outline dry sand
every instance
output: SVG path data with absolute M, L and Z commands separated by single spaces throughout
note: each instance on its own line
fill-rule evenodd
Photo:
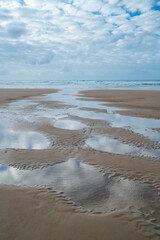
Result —
M 72 239 L 87 240 L 91 239 L 106 240 L 126 240 L 131 239 L 135 240 L 152 239 L 152 237 L 156 237 L 151 224 L 145 222 L 141 214 L 121 211 L 110 214 L 90 214 L 81 212 L 71 206 L 60 197 L 45 190 L 41 190 L 30 188 L 26 188 L 0 185 L 0 239 L 6 240 L 37 239 L 47 240 Z M 80 120 L 88 126 L 80 131 L 72 130 L 73 131 L 54 128 L 49 121 L 42 120 L 35 124 L 25 122 L 18 124 L 18 128 L 34 129 L 45 133 L 49 138 L 51 142 L 51 149 L 43 150 L 22 150 L 8 149 L 0 151 L 0 163 L 26 169 L 31 168 L 36 168 L 61 162 L 73 157 L 79 160 L 96 166 L 103 171 L 129 178 L 138 180 L 148 182 L 154 185 L 156 189 L 160 189 L 160 161 L 146 158 L 107 153 L 87 148 L 82 147 L 86 139 L 96 133 L 106 133 L 114 137 L 133 144 L 137 146 L 141 146 L 159 148 L 158 144 L 154 142 L 129 131 L 117 128 L 110 128 L 105 121 L 99 120 L 83 119 L 76 117 L 70 118 Z M 160 96 L 159 92 L 140 91 L 97 90 L 99 91 L 84 91 L 83 95 L 85 99 L 89 97 L 90 100 L 112 101 L 114 106 L 129 107 L 135 109 L 147 109 L 147 114 L 152 114 L 156 109 L 156 115 L 159 119 L 160 101 Z M 4 89 L 0 91 L 0 104 L 6 104 L 12 101 L 38 95 L 57 92 L 57 90 L 48 89 L 24 90 L 8 90 Z M 58 107 L 57 102 L 53 103 L 45 102 L 45 106 L 52 108 Z M 84 109 L 89 111 L 91 109 Z

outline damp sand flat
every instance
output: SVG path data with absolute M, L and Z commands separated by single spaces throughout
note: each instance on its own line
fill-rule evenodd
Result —
M 113 240 L 128 239 L 128 235 L 130 240 L 148 240 L 149 238 L 140 232 L 135 230 L 135 226 L 132 223 L 132 217 L 122 212 L 117 214 L 116 213 L 108 215 L 93 215 L 81 213 L 76 211 L 71 207 L 59 198 L 49 194 L 46 192 L 33 189 L 25 188 L 24 189 L 20 188 L 0 185 L 0 207 L 1 211 L 0 220 L 0 235 L 1 239 L 16 239 L 31 240 L 40 239 L 51 240 L 53 239 L 60 240 L 64 239 L 69 240 L 86 240 L 91 239 L 106 240 L 106 235 L 108 240 Z M 135 214 L 136 222 L 140 229 L 144 231 L 147 225 L 143 225 L 138 214 Z
M 80 93 L 82 97 L 87 97 L 89 100 L 90 98 L 93 100 L 104 101 L 111 102 L 114 106 L 131 108 L 143 109 L 160 110 L 159 101 L 160 103 L 160 92 L 158 91 L 151 91 L 133 90 L 89 90 L 85 91 L 81 91 Z
M 48 193 L 42 192 L 37 193 L 37 191 L 13 187 L 5 186 L 1 187 L 1 195 L 0 208 L 2 209 L 1 214 L 1 237 L 2 235 L 4 240 L 7 235 L 13 238 L 14 234 L 21 239 L 28 239 L 28 236 L 33 236 L 29 239 L 35 238 L 50 239 L 75 239 L 75 235 L 73 236 L 73 226 L 76 231 L 76 239 L 94 239 L 95 236 L 98 239 L 106 239 L 106 234 L 109 239 L 128 239 L 128 235 L 130 239 L 150 239 L 150 237 L 145 236 L 144 232 L 148 235 L 152 236 L 156 238 L 156 230 L 150 229 L 151 226 L 147 227 L 147 223 L 138 215 L 132 224 L 130 220 L 135 217 L 134 213 L 129 216 L 125 212 L 118 218 L 112 215 L 88 216 L 84 214 L 74 213 L 70 208 L 56 200 L 53 195 L 51 200 Z M 155 181 L 157 188 L 159 181 L 159 162 L 152 161 L 152 159 L 142 159 L 138 157 L 133 159 L 129 156 L 121 158 L 115 154 L 111 156 L 106 153 L 103 153 L 103 161 L 101 161 L 102 157 L 102 153 L 92 152 L 89 150 L 80 149 L 81 145 L 74 151 L 74 145 L 70 145 L 73 143 L 80 137 L 79 132 L 75 133 L 71 133 L 61 129 L 61 131 L 57 129 L 52 132 L 50 127 L 43 127 L 43 132 L 50 132 L 54 137 L 55 132 L 58 139 L 57 149 L 61 149 L 63 155 L 67 153 L 62 149 L 71 149 L 71 153 L 86 162 L 92 162 L 107 170 L 108 167 L 112 167 L 112 169 L 120 173 L 123 169 L 126 176 L 129 171 L 133 176 L 141 178 L 143 174 L 144 180 Z M 6 153 L 5 153 L 4 158 L 8 158 L 11 165 L 13 160 L 16 161 L 16 157 L 21 156 L 21 162 L 28 164 L 27 158 L 31 159 L 30 152 L 27 152 L 18 150 Z M 44 166 L 48 163 L 54 162 L 54 156 L 52 161 L 51 159 L 55 150 L 48 149 L 45 153 Z M 24 227 L 22 232 L 20 221 L 24 226 L 28 225 L 26 223 L 31 221 L 33 224 L 28 226 L 29 231 Z M 16 203 L 21 195 L 26 196 L 21 198 L 21 203 L 17 207 Z M 7 222 L 8 214 L 8 209 L 10 209 L 10 217 L 11 221 Z M 8 195 L 12 201 L 12 206 L 8 200 Z M 87 140 L 88 135 L 84 131 L 84 136 Z M 18 90 L 16 89 L 18 96 L 22 96 Z M 1 160 L 3 157 L 3 151 L 1 151 Z M 37 156 L 36 162 L 40 161 L 36 152 Z M 39 194 L 37 200 L 34 199 L 37 194 Z M 134 226 L 140 224 L 138 229 Z M 41 223 L 40 223 L 39 219 L 43 219 Z M 115 228 L 120 231 L 115 232 Z M 141 91 L 141 96 L 143 95 L 143 91 Z M 32 90 L 33 95 L 34 97 L 34 90 Z M 23 94 L 25 94 L 25 90 L 23 90 Z M 15 227 L 13 226 L 13 222 L 15 223 Z M 10 231 L 6 231 L 9 227 Z M 48 222 L 49 226 L 45 224 Z M 3 104 L 5 101 L 3 98 Z

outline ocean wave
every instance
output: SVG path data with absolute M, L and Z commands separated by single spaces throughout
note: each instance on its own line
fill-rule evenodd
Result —
M 29 80 L 6 80 L 0 80 L 0 88 L 13 88 L 27 87 L 29 88 L 34 87 L 38 88 L 39 87 L 46 87 L 65 86 L 70 86 L 74 87 L 78 86 L 97 87 L 97 86 L 101 87 L 103 86 L 109 88 L 109 87 L 114 88 L 133 87 L 143 87 L 141 88 L 150 87 L 155 87 L 155 91 L 156 90 L 160 90 L 160 80 L 37 80 L 33 81 Z

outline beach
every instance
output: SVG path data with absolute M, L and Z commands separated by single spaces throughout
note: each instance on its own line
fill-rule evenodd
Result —
M 45 149 L 38 147 L 26 147 L 20 148 L 15 145 L 11 148 L 8 144 L 0 149 L 0 164 L 22 170 L 29 171 L 65 163 L 68 159 L 74 159 L 86 167 L 91 166 L 104 177 L 108 173 L 110 178 L 115 178 L 114 192 L 116 192 L 117 180 L 131 187 L 134 182 L 147 188 L 153 190 L 154 194 L 143 209 L 143 199 L 140 199 L 140 206 L 137 199 L 123 207 L 119 204 L 115 207 L 107 208 L 103 211 L 95 210 L 99 208 L 98 204 L 103 205 L 100 199 L 95 204 L 89 212 L 84 202 L 84 207 L 77 205 L 72 199 L 68 200 L 65 195 L 65 191 L 57 190 L 52 191 L 51 187 L 24 185 L 0 183 L 0 239 L 45 239 L 49 240 L 56 239 L 87 239 L 110 240 L 131 239 L 135 240 L 152 239 L 158 239 L 160 235 L 160 198 L 160 157 L 159 153 L 160 145 L 159 141 L 160 97 L 160 91 L 128 90 L 97 90 L 63 91 L 56 89 L 0 89 L 0 110 L 4 125 L 12 123 L 11 130 L 24 132 L 26 131 L 37 132 L 45 136 L 48 142 Z M 106 148 L 106 142 L 110 143 L 110 147 Z M 133 188 L 133 193 L 141 191 Z M 80 190 L 79 195 L 84 194 Z M 69 127 L 64 127 L 68 125 L 69 120 Z

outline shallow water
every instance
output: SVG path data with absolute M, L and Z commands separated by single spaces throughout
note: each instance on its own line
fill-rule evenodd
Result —
M 145 157 L 155 158 L 160 159 L 160 149 L 146 149 L 129 145 L 125 143 L 123 143 L 116 139 L 113 139 L 110 137 L 100 135 L 96 135 L 98 136 L 95 136 L 86 140 L 86 145 L 94 149 L 111 153 L 121 154 L 126 155 L 140 156 Z
M 40 104 L 28 101 L 29 100 L 20 100 L 13 103 L 9 104 L 9 108 L 1 109 L 1 114 L 6 116 L 6 118 L 16 119 L 17 118 L 29 121 L 30 122 L 34 122 L 41 118 L 48 119 L 54 122 L 54 126 L 59 128 L 70 129 L 79 129 L 83 128 L 82 123 L 78 123 L 74 122 L 74 126 L 70 119 L 64 121 L 62 118 L 70 116 L 77 116 L 83 118 L 93 119 L 104 120 L 112 127 L 116 127 L 121 128 L 128 129 L 149 139 L 153 141 L 160 142 L 160 132 L 154 130 L 151 128 L 160 128 L 160 120 L 128 116 L 121 115 L 113 111 L 124 110 L 126 109 L 121 108 L 106 106 L 102 106 L 103 102 L 81 100 L 77 98 L 82 96 L 76 96 L 81 89 L 73 88 L 65 88 L 57 93 L 52 94 L 48 94 L 40 97 L 42 103 Z M 72 106 L 71 108 L 47 108 L 43 106 L 43 101 L 59 101 L 68 104 Z M 32 104 L 36 104 L 34 108 L 26 111 L 25 107 Z M 95 112 L 94 108 L 102 109 L 106 109 L 106 113 L 99 112 Z M 81 110 L 82 107 L 93 108 L 93 111 L 89 111 Z M 15 108 L 24 106 L 23 107 L 20 112 Z M 157 153 L 154 154 L 157 155 Z
M 53 123 L 54 127 L 63 129 L 74 130 L 79 130 L 85 127 L 86 127 L 86 125 L 78 121 L 76 121 L 68 119 L 63 119 L 61 120 L 62 119 L 55 121 L 54 125 Z
M 153 131 L 152 128 L 160 128 L 160 120 L 149 118 L 136 117 L 121 115 L 117 113 L 115 113 L 115 111 L 124 110 L 128 110 L 124 108 L 105 106 L 101 105 L 106 103 L 107 102 L 90 101 L 77 99 L 82 96 L 75 96 L 79 93 L 77 89 L 64 89 L 59 92 L 54 94 L 48 94 L 43 97 L 44 101 L 58 101 L 71 105 L 75 106 L 74 107 L 66 109 L 57 109 L 52 112 L 54 116 L 57 114 L 66 114 L 80 117 L 84 118 L 104 120 L 108 122 L 109 123 L 111 127 L 117 127 L 126 128 L 131 130 L 137 133 L 154 141 L 160 142 L 160 133 L 156 131 Z M 95 113 L 94 108 L 101 109 L 106 109 L 106 113 L 96 112 Z M 81 110 L 79 109 L 83 107 L 89 108 L 93 108 L 93 111 L 89 111 Z M 41 108 L 41 115 L 43 111 L 44 111 L 43 115 L 47 114 L 48 110 L 46 111 L 42 106 Z M 38 106 L 36 110 L 39 110 Z
M 36 103 L 28 100 L 20 100 L 12 102 L 9 104 L 9 108 L 15 109 L 25 107 L 31 105 L 36 105 Z
M 80 162 L 73 159 L 71 159 L 66 162 L 58 164 L 41 169 L 31 170 L 21 170 L 11 167 L 0 165 L 0 184 L 14 185 L 21 186 L 32 186 L 45 187 L 49 188 L 54 191 L 60 192 L 64 192 L 65 197 L 70 199 L 78 206 L 91 211 L 109 212 L 113 210 L 119 210 L 131 207 L 135 209 L 147 209 L 151 210 L 157 205 L 153 205 L 153 201 L 157 201 L 158 195 L 156 191 L 148 184 L 121 178 L 119 177 L 112 177 L 108 174 L 104 176 L 94 167 Z
M 7 121 L 3 119 L 3 122 L 1 118 L 0 125 L 0 149 L 12 148 L 17 149 L 45 149 L 49 147 L 50 145 L 49 140 L 42 134 L 38 132 L 27 130 L 17 130 L 11 122 L 7 122 Z

